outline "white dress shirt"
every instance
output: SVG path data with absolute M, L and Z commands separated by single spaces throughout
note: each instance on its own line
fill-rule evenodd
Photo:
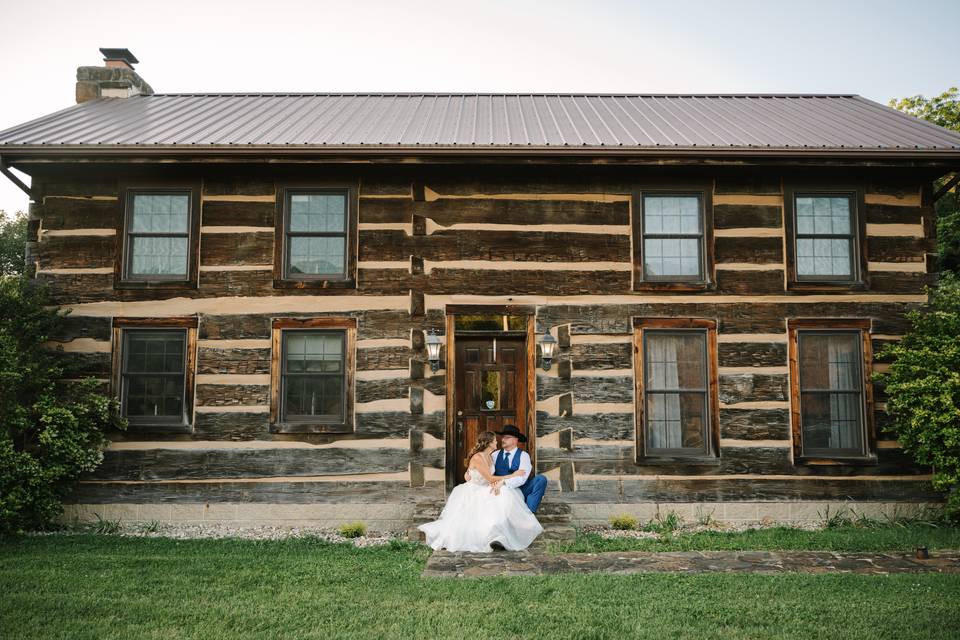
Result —
M 525 451 L 515 447 L 510 453 L 505 450 L 496 450 L 492 456 L 495 465 L 502 451 L 507 455 L 506 462 L 509 469 L 515 455 L 520 454 L 519 469 L 526 471 L 525 475 L 508 478 L 504 478 L 503 482 L 505 486 L 518 488 L 522 485 L 529 479 L 532 468 L 532 464 L 529 454 Z

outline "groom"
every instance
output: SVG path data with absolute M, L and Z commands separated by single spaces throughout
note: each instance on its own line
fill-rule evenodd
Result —
M 533 475 L 532 465 L 529 454 L 525 451 L 518 449 L 518 442 L 526 442 L 527 438 L 514 425 L 508 424 L 503 426 L 503 431 L 497 431 L 496 434 L 501 436 L 501 448 L 494 454 L 495 469 L 494 476 L 506 476 L 520 469 L 524 470 L 526 474 L 505 479 L 503 483 L 507 486 L 519 488 L 523 495 L 526 503 L 531 512 L 536 513 L 543 497 L 548 482 L 543 475 Z

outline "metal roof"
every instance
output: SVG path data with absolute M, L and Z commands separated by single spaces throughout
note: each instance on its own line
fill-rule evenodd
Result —
M 956 156 L 960 148 L 960 135 L 856 95 L 707 95 L 372 93 L 368 94 L 161 94 L 89 101 L 0 132 L 0 153 L 74 151 L 87 153 L 154 150 L 195 151 L 252 150 L 353 151 L 460 151 L 569 153 L 574 152 L 775 152 L 888 153 Z

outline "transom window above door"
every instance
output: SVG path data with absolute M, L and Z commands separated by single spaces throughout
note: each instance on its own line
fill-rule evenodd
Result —
M 712 216 L 708 215 L 708 196 L 706 191 L 674 192 L 645 190 L 635 194 L 633 205 L 634 263 L 634 289 L 704 289 L 710 285 L 710 249 L 712 242 Z
M 355 287 L 356 249 L 356 208 L 354 189 L 347 187 L 316 189 L 287 188 L 283 190 L 282 212 L 279 217 L 275 274 L 275 285 L 280 286 Z

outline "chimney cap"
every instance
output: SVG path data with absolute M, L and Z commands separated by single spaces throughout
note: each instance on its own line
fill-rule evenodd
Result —
M 132 65 L 139 62 L 129 49 L 125 48 L 100 48 L 99 50 L 104 57 L 104 62 L 117 61 L 125 63 L 132 68 Z

